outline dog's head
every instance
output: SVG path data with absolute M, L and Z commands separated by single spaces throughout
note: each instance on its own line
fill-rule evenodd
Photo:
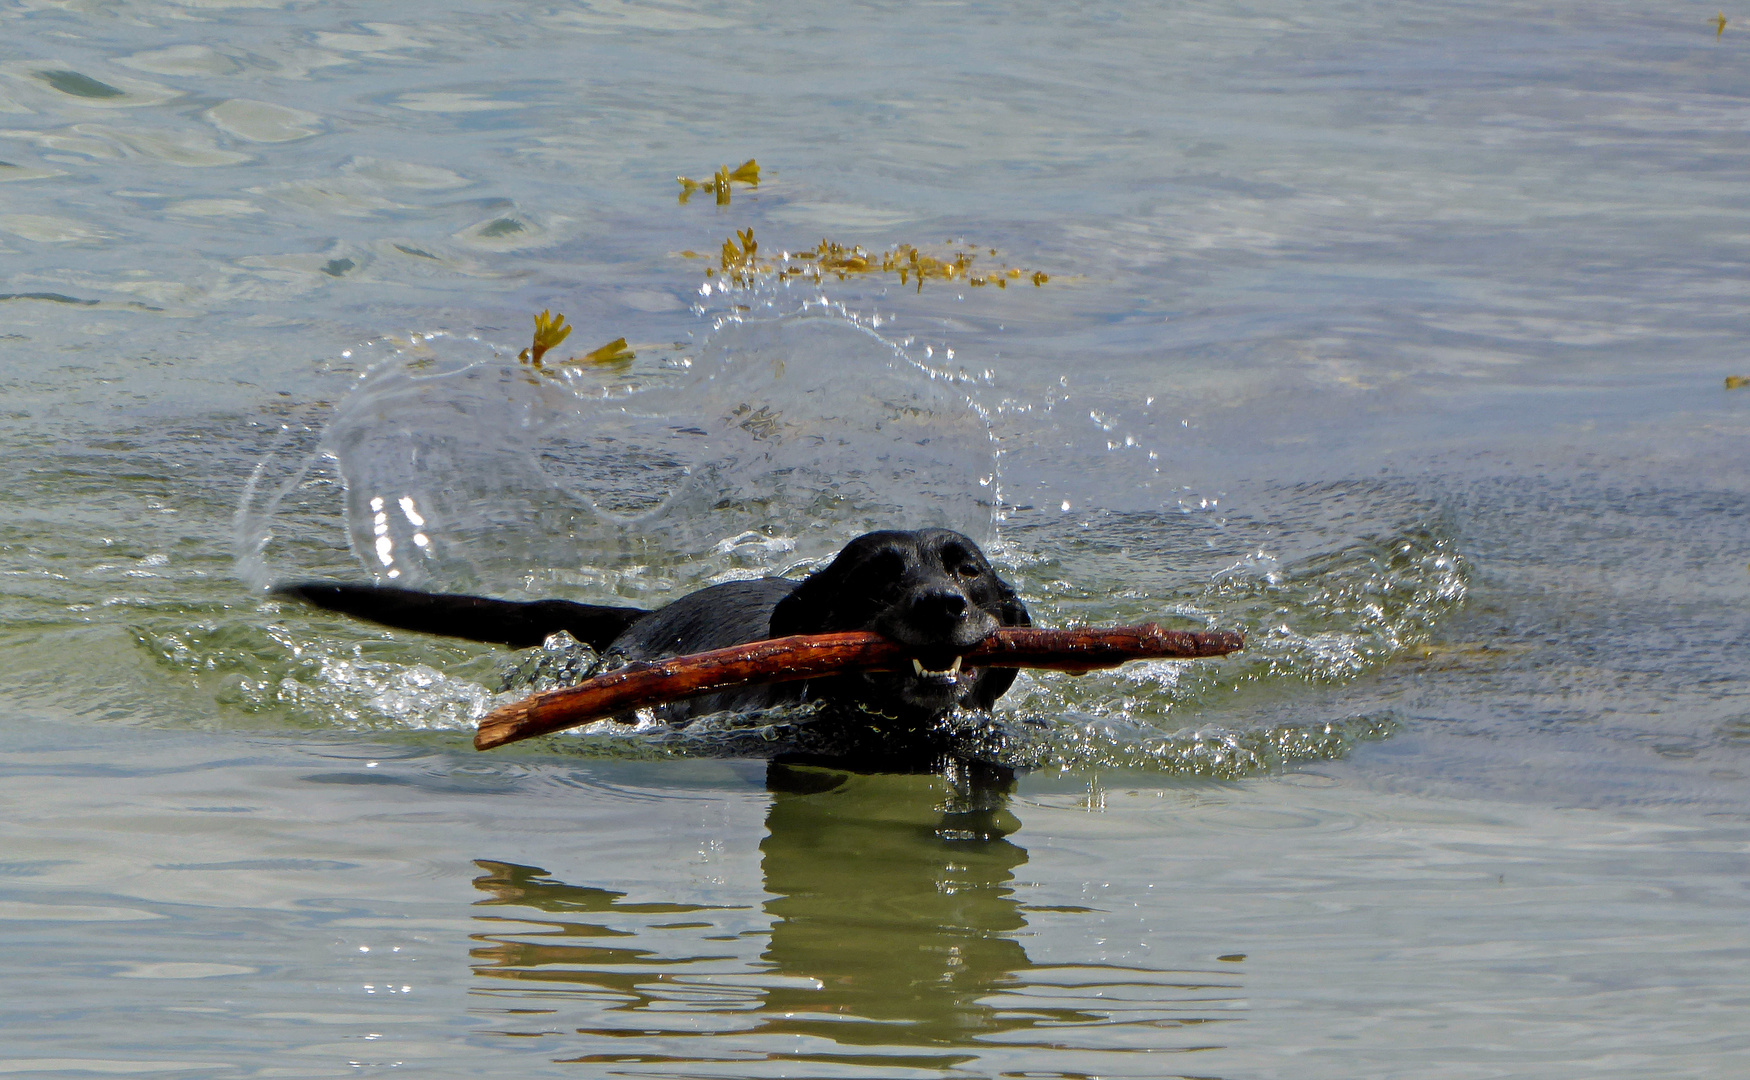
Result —
M 1029 614 L 1011 587 L 996 575 L 979 547 L 965 535 L 947 530 L 869 532 L 847 544 L 830 564 L 807 577 L 772 611 L 771 636 L 865 630 L 874 631 L 909 648 L 914 659 L 908 671 L 864 673 L 825 681 L 824 691 L 833 697 L 848 697 L 878 713 L 914 724 L 934 719 L 956 706 L 988 710 L 1016 679 L 1013 669 L 987 669 L 964 664 L 961 656 L 1002 626 L 1030 626 Z

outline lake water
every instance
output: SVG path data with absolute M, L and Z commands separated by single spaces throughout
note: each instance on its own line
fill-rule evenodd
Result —
M 18 3 L 0 8 L 0 681 L 0 1074 L 195 1076 L 1058 1077 L 1739 1077 L 1750 1054 L 1750 392 L 1726 381 L 1750 373 L 1750 31 L 1697 5 L 1340 2 L 1152 5 L 320 4 L 250 0 Z M 974 533 L 1046 626 L 1143 620 L 1246 631 L 1242 655 L 1079 677 L 1024 675 L 1001 709 L 1039 732 L 1012 792 L 969 775 L 856 775 L 709 756 L 718 743 L 602 729 L 476 755 L 467 736 L 514 657 L 487 647 L 375 630 L 265 599 L 260 586 L 299 575 L 651 605 L 715 579 L 803 571 L 863 528 L 939 523 Z M 577 327 L 540 370 L 517 361 L 543 309 Z M 760 182 L 680 194 L 753 158 Z M 632 359 L 581 359 L 623 337 Z

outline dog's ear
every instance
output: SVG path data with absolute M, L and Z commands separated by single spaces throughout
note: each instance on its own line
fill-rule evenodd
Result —
M 984 711 L 992 710 L 997 700 L 1011 688 L 1018 675 L 1017 669 L 988 669 L 977 681 L 973 689 L 964 700 L 970 707 Z M 999 587 L 998 602 L 990 609 L 1000 625 L 1007 627 L 1024 627 L 1032 625 L 1030 613 L 1011 586 L 993 573 L 991 577 Z
M 830 612 L 832 587 L 825 572 L 817 571 L 804 580 L 775 606 L 770 617 L 770 636 L 774 638 L 802 634 L 819 633 Z
M 876 609 L 868 583 L 862 580 L 870 574 L 858 572 L 858 560 L 841 551 L 833 563 L 810 574 L 774 607 L 770 622 L 770 632 L 773 637 L 861 629 Z
M 978 679 L 973 689 L 963 700 L 966 705 L 975 709 L 988 712 L 993 709 L 997 700 L 1010 689 L 1018 675 L 1018 670 L 1011 668 L 989 669 Z
M 814 571 L 774 607 L 769 628 L 773 637 L 865 629 L 885 606 L 891 603 L 908 566 L 906 551 L 893 543 L 893 533 L 869 533 L 852 541 L 826 566 Z
M 1001 587 L 1000 601 L 996 616 L 1001 626 L 1027 627 L 1032 625 L 1029 611 L 1011 586 L 1000 578 L 996 579 Z
M 1032 626 L 1030 614 L 1014 588 L 991 568 L 986 567 L 969 591 L 974 601 L 983 610 L 995 618 L 999 626 L 1014 627 Z

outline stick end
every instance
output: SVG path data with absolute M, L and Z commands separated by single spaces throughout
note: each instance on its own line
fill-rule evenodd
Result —
M 478 751 L 488 750 L 519 739 L 518 729 L 527 720 L 529 712 L 526 702 L 518 702 L 493 710 L 480 720 L 474 739 L 474 748 Z

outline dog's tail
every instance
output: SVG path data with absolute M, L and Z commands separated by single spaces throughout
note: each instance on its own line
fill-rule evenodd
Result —
M 300 582 L 274 586 L 270 592 L 390 627 L 521 648 L 538 645 L 550 635 L 562 631 L 600 651 L 648 612 L 640 608 L 585 604 L 562 600 L 510 601 L 468 595 L 428 593 L 394 587 L 323 582 Z

